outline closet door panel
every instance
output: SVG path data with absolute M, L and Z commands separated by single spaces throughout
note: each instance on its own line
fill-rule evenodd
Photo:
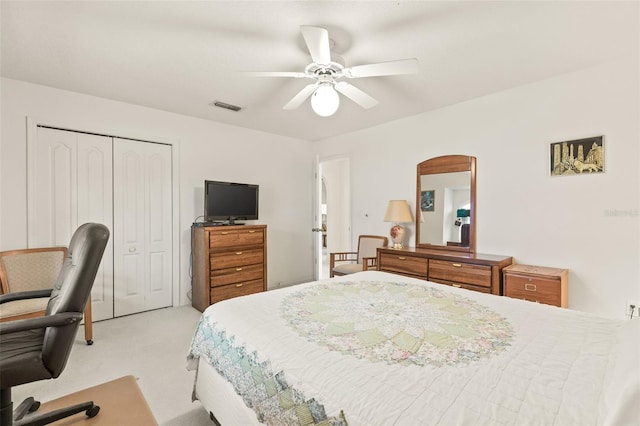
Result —
M 171 194 L 171 146 L 156 144 L 146 144 L 147 164 L 147 175 L 145 181 L 147 185 L 147 200 L 146 221 L 148 225 L 146 237 L 148 282 L 146 303 L 147 309 L 152 309 L 169 306 L 172 302 L 172 240 L 171 227 L 172 217 Z
M 73 232 L 82 224 L 88 222 L 101 222 L 112 231 L 112 138 L 108 137 L 42 127 L 38 127 L 36 141 L 30 141 L 29 150 L 28 193 L 28 220 L 29 224 L 28 247 L 68 246 Z M 113 265 L 111 238 L 104 253 L 92 291 L 92 316 L 94 321 L 113 317 L 113 281 L 112 277 Z
M 131 141 L 115 139 L 114 144 L 114 291 L 114 310 L 115 316 L 121 316 L 145 310 L 145 297 L 146 277 L 144 271 L 144 261 L 145 245 L 144 238 L 145 222 L 145 207 L 144 156 L 135 149 L 137 144 Z
M 55 246 L 68 246 L 71 236 L 77 225 L 77 133 L 46 128 L 38 128 L 37 138 L 31 154 L 30 164 L 28 175 L 28 246 L 32 248 Z
M 111 234 L 93 285 L 91 296 L 92 304 L 92 316 L 95 321 L 113 317 L 113 222 L 112 141 L 111 137 L 83 134 L 78 134 L 78 166 L 77 170 L 78 182 L 77 189 L 78 211 L 78 224 L 93 222 L 105 224 L 109 229 Z
M 117 236 L 114 240 L 115 308 L 116 316 L 169 306 L 172 304 L 172 256 L 171 215 L 171 146 L 115 138 L 114 144 L 114 231 Z

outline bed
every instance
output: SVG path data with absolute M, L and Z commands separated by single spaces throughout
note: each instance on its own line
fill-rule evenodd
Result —
M 450 425 L 457 424 L 524 425 L 616 425 L 639 424 L 640 384 L 640 320 L 611 320 L 581 312 L 465 290 L 378 271 L 368 271 L 232 299 L 212 305 L 201 315 L 187 358 L 188 368 L 197 370 L 193 395 L 222 425 L 269 424 L 374 425 Z

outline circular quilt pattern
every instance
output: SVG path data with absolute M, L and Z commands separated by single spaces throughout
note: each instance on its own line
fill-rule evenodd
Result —
M 475 361 L 501 351 L 510 344 L 513 334 L 512 327 L 506 319 L 478 302 L 446 290 L 416 284 L 370 281 L 354 281 L 350 282 L 322 282 L 291 294 L 284 298 L 281 305 L 281 313 L 291 327 L 307 340 L 341 353 L 376 362 L 442 366 Z

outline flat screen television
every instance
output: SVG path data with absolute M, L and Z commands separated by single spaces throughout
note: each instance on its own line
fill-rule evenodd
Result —
M 258 220 L 259 185 L 214 181 L 207 181 L 205 183 L 204 218 L 205 222 L 222 222 L 230 224 L 234 224 L 236 220 Z

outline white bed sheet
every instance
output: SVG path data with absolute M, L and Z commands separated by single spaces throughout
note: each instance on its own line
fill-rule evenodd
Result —
M 618 337 L 626 322 L 602 318 L 576 311 L 464 290 L 376 271 L 368 271 L 321 282 L 314 282 L 217 303 L 206 310 L 202 320 L 213 321 L 249 351 L 255 351 L 261 360 L 269 360 L 274 371 L 284 370 L 289 382 L 307 396 L 315 398 L 324 408 L 328 416 L 336 416 L 342 411 L 349 425 L 478 424 L 496 424 L 515 425 L 531 424 L 584 425 L 608 423 L 622 417 L 617 412 L 618 401 L 604 398 L 608 389 L 616 389 L 615 374 L 610 371 L 618 364 Z M 374 362 L 308 341 L 282 312 L 283 301 L 320 283 L 353 281 L 400 283 L 434 288 L 463 298 L 502 317 L 513 331 L 508 346 L 478 359 L 441 365 L 434 364 L 416 365 L 380 361 Z M 195 394 L 207 409 L 213 412 L 222 424 L 245 424 L 256 414 L 247 408 L 221 409 L 219 390 L 211 383 L 212 368 L 199 368 Z M 196 368 L 199 353 L 195 351 L 190 356 L 189 368 Z M 638 387 L 631 370 L 631 393 Z M 631 333 L 632 339 L 639 339 L 637 334 Z M 236 394 L 231 399 L 242 401 Z

